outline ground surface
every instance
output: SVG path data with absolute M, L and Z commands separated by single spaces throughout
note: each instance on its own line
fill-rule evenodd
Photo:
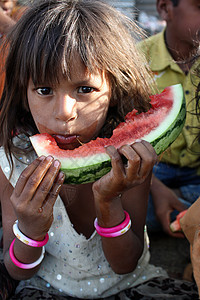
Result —
M 158 233 L 154 234 L 149 234 L 150 241 L 151 263 L 155 265 L 163 268 L 167 271 L 169 276 L 175 278 L 179 279 L 183 279 L 183 274 L 186 267 L 190 262 L 190 258 L 189 245 L 188 240 L 184 239 L 173 238 L 163 233 Z

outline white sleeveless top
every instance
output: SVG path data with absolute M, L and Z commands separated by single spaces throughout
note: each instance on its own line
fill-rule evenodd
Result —
M 54 206 L 54 220 L 49 231 L 49 241 L 45 247 L 46 249 L 45 257 L 37 274 L 33 278 L 20 282 L 17 292 L 24 287 L 32 287 L 50 292 L 56 294 L 67 295 L 80 298 L 91 299 L 106 297 L 116 294 L 123 290 L 140 284 L 152 278 L 167 275 L 163 269 L 155 267 L 148 263 L 150 256 L 148 248 L 148 237 L 145 231 L 144 251 L 134 272 L 123 275 L 119 275 L 113 272 L 103 253 L 101 242 L 101 238 L 94 229 L 92 236 L 88 239 L 83 235 L 76 232 L 71 223 L 64 205 L 59 195 Z M 14 159 L 14 170 L 10 181 L 14 188 L 20 174 L 26 167 L 36 156 L 32 151 L 28 156 L 20 156 Z M 7 178 L 9 178 L 10 172 L 10 167 L 3 148 L 1 146 L 0 151 L 0 165 Z

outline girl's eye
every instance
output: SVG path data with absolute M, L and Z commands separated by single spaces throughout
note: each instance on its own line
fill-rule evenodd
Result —
M 53 92 L 52 88 L 48 87 L 44 87 L 40 88 L 37 88 L 36 90 L 39 95 L 44 95 L 44 96 L 48 95 L 52 95 L 53 93 Z
M 87 86 L 82 86 L 78 88 L 78 93 L 90 93 L 95 90 L 94 89 L 94 88 Z

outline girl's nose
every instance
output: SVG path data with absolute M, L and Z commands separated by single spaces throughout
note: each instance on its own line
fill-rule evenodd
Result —
M 68 95 L 64 95 L 60 96 L 57 102 L 57 116 L 56 114 L 57 119 L 59 119 L 65 122 L 68 122 L 77 118 L 77 106 L 76 99 L 73 98 Z

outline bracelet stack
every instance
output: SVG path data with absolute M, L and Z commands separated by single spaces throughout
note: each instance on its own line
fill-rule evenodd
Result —
M 18 240 L 19 240 L 23 243 L 32 247 L 42 247 L 42 252 L 40 257 L 34 262 L 29 264 L 25 264 L 18 261 L 14 255 L 14 243 L 16 239 L 13 240 L 10 246 L 9 250 L 9 254 L 12 261 L 17 267 L 24 269 L 30 269 L 35 267 L 39 265 L 42 261 L 44 257 L 45 249 L 45 247 L 44 247 L 47 243 L 49 239 L 49 237 L 48 232 L 46 235 L 44 240 L 40 241 L 36 241 L 31 239 L 27 237 L 19 230 L 18 225 L 18 220 L 16 220 L 13 226 L 13 231 Z
M 99 226 L 98 223 L 97 218 L 95 219 L 94 224 L 96 230 L 98 234 L 104 237 L 116 237 L 124 234 L 130 229 L 131 225 L 131 220 L 129 214 L 125 211 L 124 210 L 125 216 L 125 220 L 120 224 L 114 227 L 108 228 L 104 228 Z

